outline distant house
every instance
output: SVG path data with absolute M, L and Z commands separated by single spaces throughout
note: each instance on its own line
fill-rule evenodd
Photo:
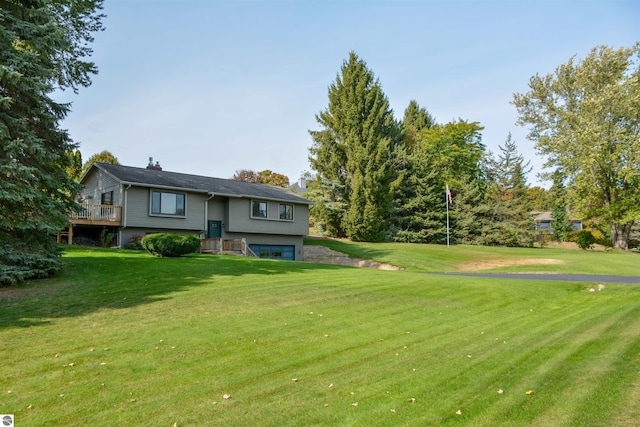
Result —
M 308 191 L 307 182 L 306 178 L 300 177 L 297 182 L 289 186 L 289 190 L 299 195 L 302 195 L 307 193 Z
M 553 220 L 552 212 L 546 211 L 544 212 L 532 212 L 532 216 L 536 224 L 536 229 L 539 234 L 553 234 L 553 229 L 551 225 Z M 578 231 L 582 230 L 582 221 L 578 219 L 569 219 L 569 222 L 573 229 Z
M 308 234 L 310 201 L 285 189 L 272 186 L 194 175 L 164 171 L 158 164 L 143 168 L 101 163 L 94 163 L 81 179 L 81 183 L 84 187 L 77 197 L 83 208 L 70 219 L 73 227 L 107 227 L 117 234 L 117 246 L 122 247 L 134 236 L 162 232 L 197 234 L 203 239 L 203 251 L 214 252 L 237 250 L 263 257 L 293 260 L 301 260 L 303 256 L 303 237 Z

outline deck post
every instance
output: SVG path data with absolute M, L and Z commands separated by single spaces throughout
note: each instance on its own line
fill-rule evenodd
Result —
M 72 245 L 73 235 L 73 224 L 70 224 L 68 230 L 68 245 Z

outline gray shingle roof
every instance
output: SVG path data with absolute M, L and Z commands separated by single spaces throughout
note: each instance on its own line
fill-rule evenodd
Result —
M 94 166 L 106 172 L 124 184 L 140 185 L 144 186 L 197 191 L 232 197 L 258 198 L 306 204 L 312 204 L 312 202 L 285 189 L 278 187 L 261 184 L 257 184 L 225 179 L 149 169 L 103 163 L 94 163 Z

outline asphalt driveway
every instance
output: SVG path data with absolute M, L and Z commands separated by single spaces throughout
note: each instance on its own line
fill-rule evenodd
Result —
M 508 279 L 537 280 L 567 281 L 574 282 L 603 283 L 636 284 L 640 284 L 640 276 L 616 276 L 594 275 L 568 274 L 530 274 L 524 273 L 520 274 L 516 273 L 468 273 L 449 272 L 445 273 L 425 273 L 432 274 L 454 276 L 481 277 Z

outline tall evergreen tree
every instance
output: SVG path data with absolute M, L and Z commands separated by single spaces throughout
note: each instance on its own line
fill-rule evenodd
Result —
M 550 190 L 552 218 L 551 227 L 553 231 L 553 238 L 560 242 L 565 242 L 568 238 L 572 230 L 572 227 L 569 221 L 567 190 L 564 185 L 564 179 L 560 171 L 556 170 L 552 175 L 553 180 L 553 184 Z
M 67 168 L 73 165 L 69 153 L 75 146 L 66 131 L 59 128 L 60 121 L 70 112 L 70 105 L 56 102 L 51 96 L 54 91 L 69 88 L 75 91 L 80 87 L 90 85 L 90 75 L 97 73 L 95 65 L 86 59 L 93 53 L 88 45 L 92 40 L 92 33 L 102 29 L 101 17 L 102 0 L 14 0 L 2 2 L 0 12 L 0 148 L 0 260 L 0 276 L 2 283 L 11 283 L 31 277 L 44 276 L 57 270 L 61 265 L 56 249 L 47 235 L 65 226 L 68 220 L 68 215 L 75 206 L 73 198 L 77 185 L 67 173 Z
M 489 168 L 487 172 L 489 185 L 488 191 L 489 199 L 492 209 L 492 222 L 491 231 L 482 237 L 482 243 L 490 245 L 521 246 L 532 246 L 535 239 L 535 231 L 533 227 L 531 215 L 531 206 L 526 191 L 527 187 L 526 175 L 530 170 L 529 162 L 525 162 L 524 157 L 518 153 L 517 146 L 509 134 L 504 146 L 498 146 L 501 152 L 496 159 L 489 162 Z
M 419 145 L 420 135 L 423 129 L 430 129 L 437 125 L 435 118 L 424 108 L 419 106 L 419 105 L 415 100 L 411 100 L 408 106 L 405 110 L 403 120 L 401 124 L 402 135 L 404 143 L 410 150 Z
M 400 242 L 427 243 L 443 243 L 446 238 L 446 205 L 443 197 L 444 193 L 441 187 L 438 171 L 430 167 L 419 147 L 411 151 L 408 147 L 402 147 L 396 150 L 396 168 L 400 175 L 394 193 L 394 198 L 391 219 L 391 239 Z
M 398 126 L 393 117 L 393 113 L 378 81 L 363 61 L 352 51 L 343 63 L 335 82 L 330 85 L 328 90 L 329 106 L 315 117 L 322 129 L 318 131 L 310 131 L 314 143 L 310 150 L 309 160 L 321 183 L 321 197 L 315 202 L 344 206 L 340 224 L 334 223 L 325 229 L 335 230 L 335 235 L 345 235 L 351 239 L 369 241 L 382 239 L 387 228 L 391 197 L 390 187 L 394 177 L 390 156 L 399 134 Z M 320 224 L 328 222 L 327 209 L 314 209 L 315 220 Z
M 486 182 L 472 178 L 467 176 L 462 179 L 457 188 L 451 214 L 452 218 L 451 225 L 451 233 L 454 242 L 476 245 L 484 244 L 485 240 L 485 236 L 491 234 L 492 222 L 492 204 L 487 198 L 487 189 Z

